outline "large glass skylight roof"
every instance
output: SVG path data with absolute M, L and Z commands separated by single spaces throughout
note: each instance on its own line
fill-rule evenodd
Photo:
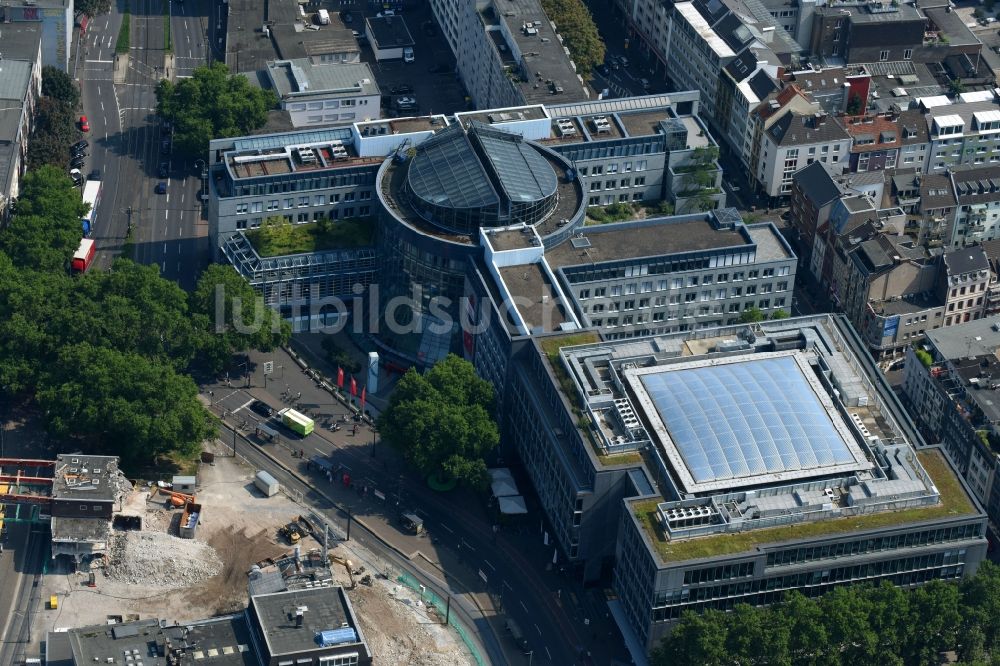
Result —
M 828 397 L 824 405 L 794 354 L 733 362 L 701 363 L 691 367 L 672 369 L 668 366 L 632 371 L 641 385 L 640 402 L 655 412 L 654 420 L 669 455 L 675 451 L 679 456 L 692 491 L 749 485 L 844 470 L 870 467 L 839 415 L 831 414 L 832 406 Z

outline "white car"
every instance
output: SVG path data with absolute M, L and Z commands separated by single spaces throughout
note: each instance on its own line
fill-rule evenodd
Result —
M 403 52 L 403 59 L 404 63 L 411 63 L 415 62 L 415 58 L 414 51 L 412 47 L 404 47 Z

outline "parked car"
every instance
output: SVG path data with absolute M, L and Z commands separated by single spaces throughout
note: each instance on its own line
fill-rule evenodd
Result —
M 155 188 L 155 194 L 167 194 L 167 183 L 162 181 L 158 182 Z
M 410 94 L 414 92 L 412 86 L 405 84 L 393 86 L 390 90 L 391 94 L 396 95 Z
M 101 181 L 101 169 L 93 169 L 88 176 L 88 180 L 92 180 Z
M 415 58 L 414 49 L 408 46 L 403 48 L 403 59 L 404 63 L 411 63 L 415 62 Z
M 602 63 L 596 67 L 596 71 L 603 76 L 608 76 L 610 72 L 609 67 L 605 64 Z
M 86 158 L 82 156 L 76 156 L 71 159 L 69 164 L 71 168 L 79 168 L 85 164 Z
M 75 158 L 76 157 L 85 157 L 89 155 L 89 153 L 86 148 L 79 148 L 71 151 L 71 156 Z
M 82 173 L 79 169 L 74 168 L 69 170 L 69 174 L 74 183 L 75 186 L 78 186 L 82 184 L 84 179 Z
M 168 177 L 169 170 L 169 166 L 167 162 L 160 162 L 158 169 L 158 177 L 163 178 Z
M 86 115 L 82 115 L 79 119 L 79 127 L 82 132 L 90 132 L 89 122 Z
M 389 17 L 396 16 L 396 11 L 391 9 L 386 9 L 376 14 L 377 18 Z
M 410 97 L 404 96 L 405 97 L 400 97 L 395 100 L 395 104 L 396 108 L 401 110 L 408 109 L 415 109 L 417 105 L 417 101 L 414 97 Z
M 71 150 L 75 151 L 79 149 L 84 149 L 89 147 L 89 142 L 85 140 L 82 140 L 75 143 L 71 146 Z
M 640 78 L 640 83 L 643 89 L 644 90 L 648 91 L 651 87 L 651 85 L 650 81 L 646 78 Z
M 254 400 L 250 405 L 250 410 L 265 418 L 269 418 L 274 415 L 274 410 L 267 404 L 259 400 Z

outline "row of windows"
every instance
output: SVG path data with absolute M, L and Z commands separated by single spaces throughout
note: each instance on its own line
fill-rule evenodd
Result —
M 629 283 L 622 285 L 611 285 L 609 294 L 614 297 L 639 293 L 646 293 L 654 291 L 661 291 L 710 285 L 714 282 L 721 283 L 770 278 L 777 276 L 788 276 L 790 272 L 790 266 L 783 266 L 763 269 L 682 277 L 637 283 Z M 595 287 L 592 294 L 596 298 L 607 297 L 609 287 Z M 591 288 L 586 288 L 579 291 L 578 296 L 582 301 L 591 298 Z M 782 291 L 788 288 L 788 283 L 783 281 L 777 283 L 777 290 Z
M 588 200 L 588 206 L 605 206 L 615 204 L 615 195 L 604 195 L 603 198 L 598 195 L 596 196 L 590 196 Z M 643 201 L 645 192 L 639 191 L 631 194 L 631 201 Z M 627 203 L 630 199 L 629 193 L 622 193 L 617 196 L 617 203 Z
M 754 571 L 754 562 L 744 562 L 734 565 L 718 566 L 685 571 L 684 578 L 684 584 L 702 583 L 712 581 L 744 577 L 752 575 Z
M 354 218 L 356 213 L 361 217 L 367 217 L 371 215 L 371 206 L 362 206 L 357 209 L 349 206 L 341 210 L 336 209 L 315 211 L 311 213 L 299 213 L 294 217 L 288 214 L 281 216 L 285 221 L 292 223 L 306 223 L 312 221 L 317 221 L 328 217 L 332 220 Z M 254 229 L 259 228 L 263 222 L 263 217 L 249 219 L 237 219 L 236 230 Z
M 726 311 L 731 313 L 739 313 L 741 309 L 740 303 L 729 303 L 727 311 L 722 305 L 706 306 L 700 306 L 696 309 L 657 311 L 649 315 L 645 314 L 617 316 L 605 318 L 591 318 L 592 326 L 599 327 L 603 326 L 611 328 L 619 326 L 628 326 L 650 322 L 672 321 L 680 318 L 703 317 L 722 314 Z M 743 303 L 742 310 L 747 310 L 756 307 L 763 310 L 782 308 L 786 305 L 786 298 L 775 298 L 772 306 L 771 299 L 762 299 L 758 301 L 748 301 Z
M 581 176 L 588 176 L 588 171 L 593 175 L 600 175 L 604 173 L 610 175 L 618 173 L 620 167 L 622 173 L 627 173 L 633 171 L 633 162 L 629 161 L 625 161 L 620 165 L 617 163 L 610 163 L 606 165 L 595 165 L 591 167 L 584 166 L 579 168 L 579 172 Z M 647 170 L 647 160 L 638 160 L 634 163 L 635 167 L 634 170 L 638 172 Z
M 233 195 L 237 197 L 267 195 L 291 192 L 336 188 L 368 186 L 373 185 L 377 169 L 374 162 L 372 168 L 349 171 L 343 170 L 329 175 L 304 177 L 299 175 L 292 175 L 273 179 L 263 183 L 234 184 Z
M 810 598 L 820 596 L 843 584 L 858 580 L 885 579 L 897 586 L 907 586 L 925 583 L 937 579 L 949 580 L 961 577 L 964 571 L 964 564 L 955 564 L 908 571 L 905 565 L 896 570 L 880 574 L 857 571 L 857 576 L 844 577 L 837 580 L 825 581 L 798 590 Z M 655 622 L 673 621 L 680 618 L 681 614 L 689 610 L 699 612 L 710 608 L 726 611 L 732 610 L 737 604 L 748 604 L 756 606 L 763 606 L 779 602 L 783 599 L 786 590 L 776 589 L 756 592 L 742 596 L 721 597 L 682 605 L 675 605 L 653 609 L 651 620 Z
M 678 304 L 682 302 L 680 293 L 669 296 L 659 296 L 654 299 L 646 298 L 607 302 L 593 305 L 592 312 L 597 312 L 625 310 L 641 309 L 664 306 L 668 304 Z M 689 292 L 684 294 L 683 303 L 703 302 L 758 294 L 758 286 L 750 285 L 745 288 L 745 295 L 743 287 L 721 288 L 714 291 Z M 764 295 L 773 291 L 782 292 L 788 290 L 788 281 L 784 281 L 774 284 L 763 284 L 759 286 L 759 293 Z M 591 311 L 590 306 L 584 305 L 583 312 Z
M 977 537 L 981 535 L 981 526 L 977 524 L 968 524 L 947 528 L 942 528 L 874 538 L 816 546 L 789 549 L 768 553 L 766 561 L 767 566 L 780 566 L 806 562 L 822 559 L 842 557 L 907 547 L 922 546 L 931 544 Z
M 645 176 L 638 176 L 633 179 L 627 178 L 623 178 L 619 181 L 613 179 L 604 182 L 600 181 L 591 181 L 589 187 L 589 191 L 593 192 L 605 189 L 613 189 L 631 187 L 639 187 L 647 185 Z
M 286 210 L 297 207 L 320 206 L 336 204 L 343 202 L 352 202 L 356 200 L 366 201 L 372 199 L 372 191 L 365 190 L 357 192 L 348 192 L 341 195 L 340 193 L 325 195 L 301 196 L 297 198 L 291 197 L 266 201 L 266 210 L 270 212 L 282 209 Z M 264 201 L 236 203 L 236 214 L 259 213 L 263 212 L 265 205 Z

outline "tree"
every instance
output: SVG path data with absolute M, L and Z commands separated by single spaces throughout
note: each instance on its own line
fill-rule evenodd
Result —
M 754 323 L 762 321 L 765 319 L 764 313 L 758 308 L 755 306 L 746 309 L 742 312 L 739 318 L 739 323 Z
M 289 341 L 291 332 L 289 324 L 283 320 L 277 312 L 269 308 L 246 280 L 231 267 L 213 264 L 204 271 L 190 297 L 190 307 L 195 316 L 195 324 L 202 332 L 202 341 L 198 346 L 200 364 L 215 373 L 227 366 L 234 353 L 252 348 L 268 351 Z
M 91 17 L 110 12 L 111 6 L 110 0 L 74 0 L 74 8 L 76 12 L 79 12 Z
M 383 440 L 400 450 L 407 462 L 424 474 L 462 481 L 476 487 L 485 485 L 486 469 L 483 457 L 499 443 L 499 431 L 491 416 L 494 398 L 493 386 L 476 376 L 471 363 L 450 354 L 422 376 L 411 368 L 399 381 L 388 406 L 379 419 L 378 426 Z
M 960 78 L 956 78 L 949 81 L 949 86 L 950 92 L 954 95 L 958 95 L 965 92 L 965 85 Z
M 230 75 L 224 63 L 217 62 L 210 66 L 201 66 L 195 69 L 191 78 L 183 79 L 176 84 L 162 79 L 156 88 L 157 114 L 174 122 L 174 149 L 187 156 L 198 157 L 204 154 L 210 139 L 243 135 L 261 127 L 266 123 L 268 110 L 276 106 L 278 100 L 275 92 L 252 86 L 244 75 Z
M 42 70 L 42 95 L 55 99 L 68 105 L 71 109 L 75 109 L 79 103 L 80 93 L 72 78 L 65 72 L 53 66 L 45 66 Z
M 14 265 L 22 268 L 46 271 L 65 271 L 68 267 L 70 259 L 78 247 L 82 234 L 80 218 L 87 211 L 79 194 L 68 177 L 55 167 L 45 166 L 27 173 L 22 183 L 17 211 L 6 231 L 0 237 L 0 248 L 11 260 Z
M 542 0 L 542 6 L 548 19 L 554 23 L 577 67 L 577 70 L 585 79 L 596 66 L 603 62 L 605 57 L 605 46 L 590 12 L 582 0 Z
M 34 131 L 29 143 L 28 158 L 29 171 L 47 163 L 65 170 L 69 160 L 69 146 L 79 138 L 79 133 L 76 128 L 74 110 L 69 104 L 53 97 L 44 97 L 39 100 L 36 110 Z
M 675 666 L 681 664 L 697 664 L 701 666 L 724 666 L 733 663 L 727 648 L 729 631 L 726 614 L 713 609 L 700 614 L 690 611 L 686 611 L 671 632 L 651 654 L 651 666 Z
M 783 309 L 778 309 L 771 313 L 769 318 L 772 320 L 779 320 L 786 319 L 790 317 L 790 313 Z
M 846 108 L 846 112 L 849 116 L 853 116 L 861 114 L 863 110 L 863 105 L 861 95 L 855 94 L 850 96 Z
M 925 367 L 930 367 L 933 363 L 933 358 L 931 354 L 925 350 L 921 349 L 913 349 L 916 356 L 921 362 Z

